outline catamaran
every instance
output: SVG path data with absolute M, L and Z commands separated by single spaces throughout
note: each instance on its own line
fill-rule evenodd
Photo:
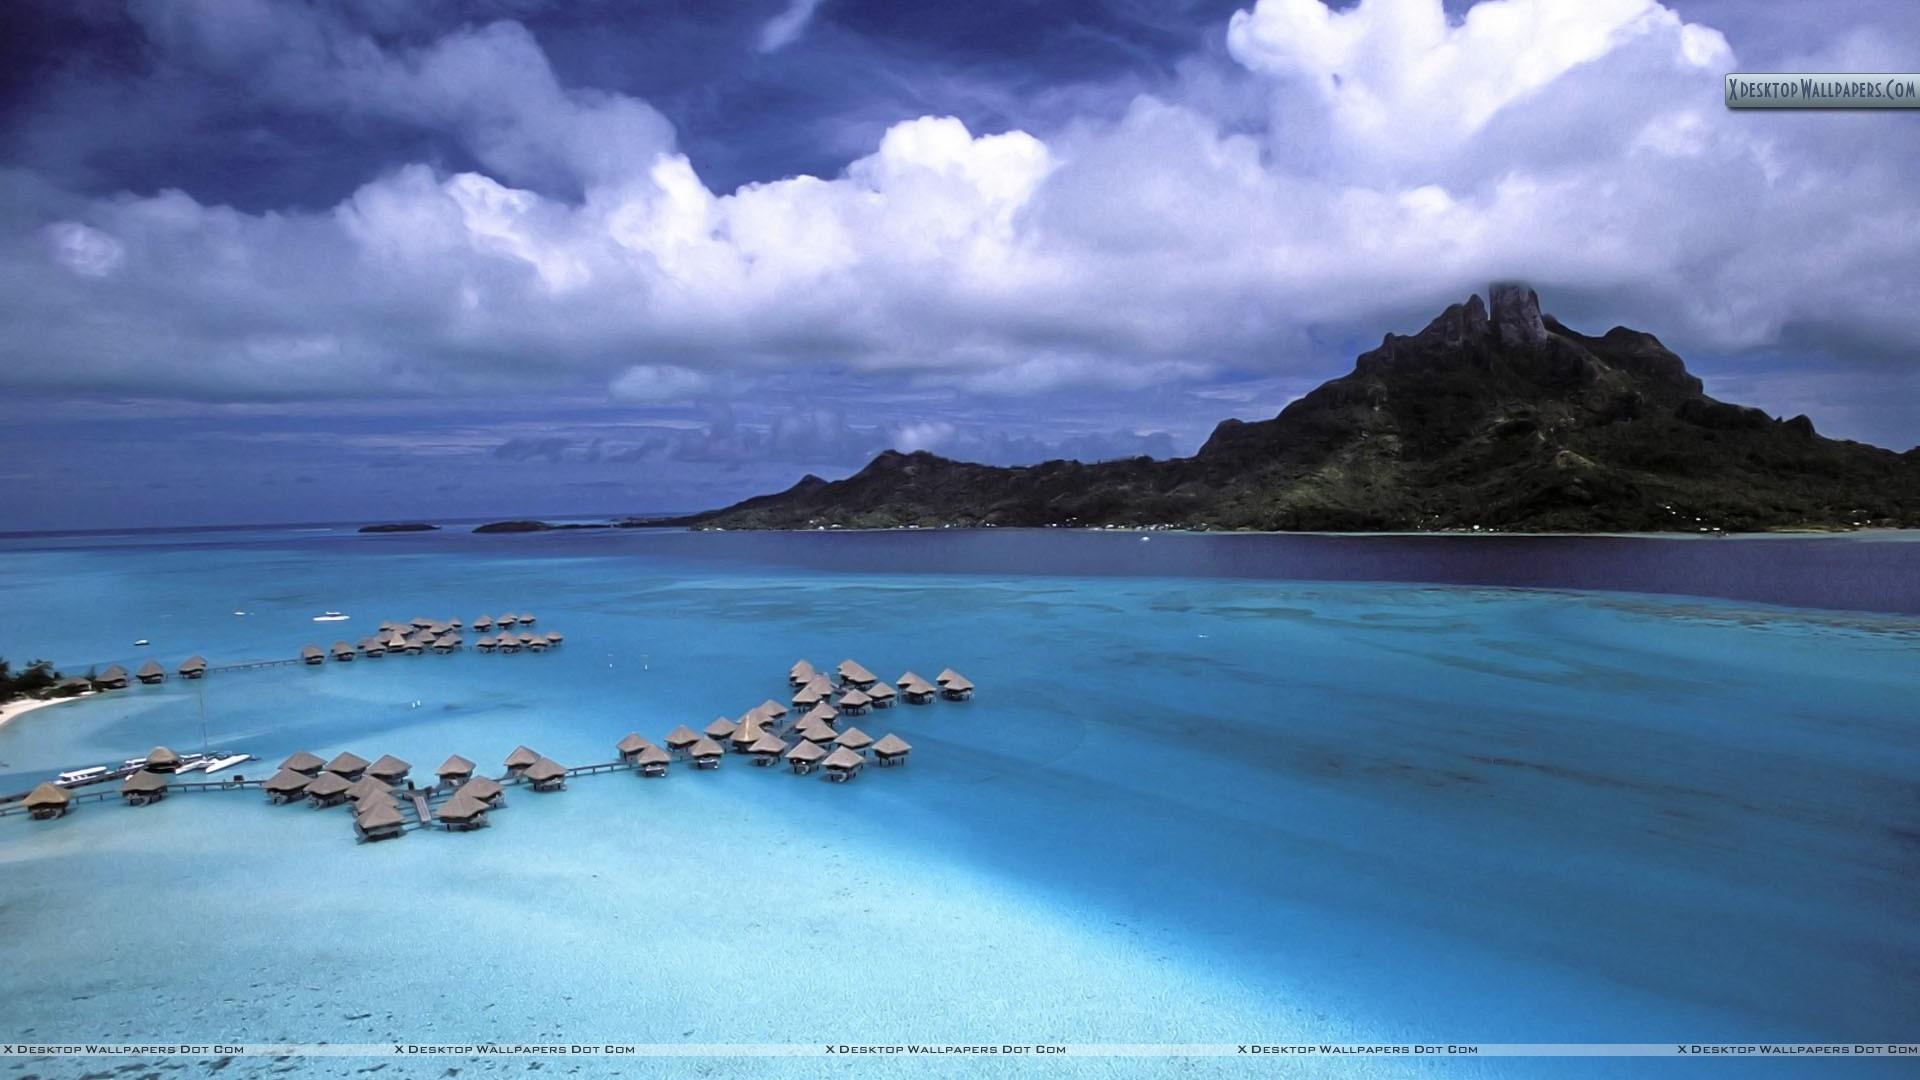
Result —
M 204 764 L 204 772 L 213 773 L 237 764 L 254 759 L 252 754 L 232 754 L 214 757 Z

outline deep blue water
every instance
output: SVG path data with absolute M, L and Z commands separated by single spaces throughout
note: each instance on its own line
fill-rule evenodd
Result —
M 523 741 L 571 765 L 603 759 L 628 729 L 651 737 L 781 697 L 788 663 L 857 657 L 884 676 L 957 666 L 982 686 L 978 699 L 858 720 L 914 742 L 913 765 L 839 787 L 731 763 L 715 775 L 585 777 L 551 799 L 519 794 L 486 832 L 356 847 L 342 815 L 267 807 L 252 796 L 180 795 L 148 810 L 93 804 L 51 825 L 0 818 L 0 1037 L 326 1040 L 532 1038 L 548 1033 L 627 1041 L 1617 1041 L 1911 1038 L 1920 1008 L 1920 619 L 1920 546 L 1901 538 L 1752 539 L 1300 537 L 981 531 L 797 534 L 594 532 L 494 537 L 263 531 L 0 541 L 0 656 L 46 655 L 67 666 L 204 653 L 218 664 L 366 634 L 379 619 L 533 610 L 569 644 L 547 657 L 434 656 L 224 674 L 45 709 L 0 728 L 0 784 L 11 790 L 73 765 L 210 739 L 275 761 L 296 749 L 400 754 L 424 771 L 453 751 L 491 765 Z M 1550 1060 L 1311 1063 L 1299 1075 L 1680 1075 L 1694 1063 Z M 1089 1075 L 1238 1074 L 1234 1061 L 1119 1061 L 1066 1066 Z M 1897 1062 L 1712 1065 L 1728 1075 L 1878 1073 Z M 836 1062 L 712 1062 L 715 1070 L 843 1075 Z M 218 951 L 153 949 L 213 937 Z M 329 607 L 354 621 L 312 624 Z

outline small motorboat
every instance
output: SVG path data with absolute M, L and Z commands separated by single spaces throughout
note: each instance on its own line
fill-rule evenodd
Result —
M 204 772 L 213 773 L 240 763 L 254 759 L 252 754 L 233 754 L 215 757 L 204 764 Z
M 341 612 L 335 611 L 326 611 L 322 615 L 313 617 L 312 621 L 319 622 L 324 622 L 343 621 L 348 620 L 350 616 Z
M 59 774 L 55 781 L 56 786 L 63 787 L 77 786 L 94 782 L 107 777 L 110 770 L 102 766 L 73 770 Z
M 211 759 L 208 755 L 196 753 L 182 755 L 179 766 L 174 770 L 177 774 L 200 770 L 204 769 Z
M 143 647 L 150 644 L 149 639 L 137 639 L 133 644 L 136 647 Z

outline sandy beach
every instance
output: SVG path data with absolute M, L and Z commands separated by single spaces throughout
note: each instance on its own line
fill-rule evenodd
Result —
M 72 697 L 48 699 L 18 699 L 0 704 L 0 726 L 4 726 L 18 717 L 45 707 L 84 699 L 95 695 L 89 693 Z

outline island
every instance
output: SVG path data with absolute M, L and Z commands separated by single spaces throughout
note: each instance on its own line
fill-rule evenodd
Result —
M 645 521 L 645 525 L 721 529 L 916 528 L 953 526 L 1166 527 L 1193 529 L 1348 531 L 1706 532 L 1920 526 L 1920 448 L 1906 453 L 1821 436 L 1808 416 L 1781 417 L 1707 396 L 1702 381 L 1652 334 L 1622 327 L 1589 337 L 1542 313 L 1534 289 L 1501 283 L 1447 309 L 1414 336 L 1386 335 L 1380 346 L 1358 357 L 1351 373 L 1323 384 L 1268 420 L 1224 420 L 1193 457 L 996 467 L 889 449 L 843 481 L 807 475 L 791 488 L 704 513 Z

